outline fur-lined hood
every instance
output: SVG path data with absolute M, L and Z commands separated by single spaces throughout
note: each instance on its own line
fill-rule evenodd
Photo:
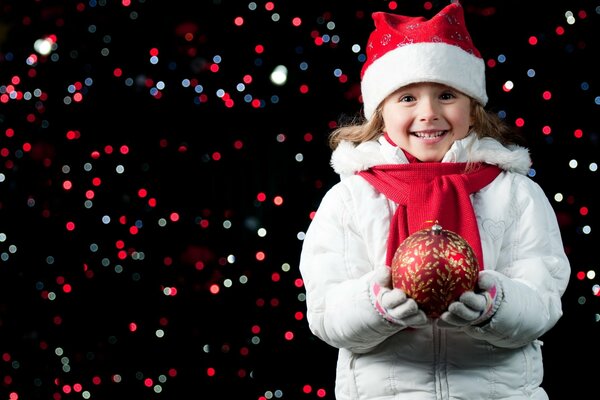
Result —
M 506 171 L 516 172 L 525 175 L 529 172 L 531 164 L 529 149 L 516 145 L 506 147 L 496 140 L 491 138 L 484 138 L 480 139 L 473 133 L 464 139 L 455 141 L 441 162 L 484 162 L 495 165 Z M 382 135 L 379 139 L 362 143 L 357 146 L 347 141 L 342 141 L 333 152 L 330 163 L 336 173 L 343 177 L 349 176 L 376 165 L 387 164 L 409 163 L 401 149 L 392 145 Z

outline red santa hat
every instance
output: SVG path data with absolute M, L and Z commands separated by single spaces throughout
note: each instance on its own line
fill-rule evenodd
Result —
M 475 47 L 469 34 L 465 22 L 463 8 L 457 1 L 450 4 L 429 20 L 422 17 L 414 17 L 398 15 L 382 12 L 374 12 L 372 16 L 376 28 L 370 35 L 366 50 L 367 59 L 362 68 L 361 75 L 361 88 L 365 117 L 370 120 L 379 103 L 396 90 L 409 84 L 420 82 L 433 82 L 448 85 L 470 96 L 485 105 L 488 99 L 486 92 L 485 73 L 485 65 L 480 53 Z

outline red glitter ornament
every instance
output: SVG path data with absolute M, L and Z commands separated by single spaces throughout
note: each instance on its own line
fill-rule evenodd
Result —
M 437 222 L 431 228 L 423 229 L 412 234 L 403 241 L 395 252 L 392 262 L 392 282 L 394 287 L 402 289 L 407 295 L 415 300 L 423 311 L 430 317 L 437 318 L 448 308 L 449 304 L 458 299 L 463 292 L 474 289 L 476 285 L 479 271 L 478 261 L 473 250 L 466 240 L 455 232 L 443 229 Z

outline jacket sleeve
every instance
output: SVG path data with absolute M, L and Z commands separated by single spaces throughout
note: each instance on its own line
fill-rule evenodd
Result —
M 330 345 L 337 348 L 345 348 L 357 353 L 365 353 L 382 342 L 388 337 L 399 331 L 400 327 L 385 321 L 376 311 L 371 302 L 369 295 L 369 283 L 374 273 L 375 266 L 369 257 L 365 242 L 357 228 L 355 217 L 351 211 L 353 207 L 349 190 L 342 184 L 337 184 L 325 195 L 305 235 L 300 258 L 300 270 L 306 291 L 307 319 L 312 333 Z
M 570 277 L 570 264 L 565 252 L 556 215 L 544 192 L 536 183 L 524 176 L 519 176 L 516 181 L 515 204 L 513 209 L 516 234 L 512 243 L 507 243 L 503 249 L 508 255 L 501 264 L 496 265 L 494 273 L 503 291 L 503 298 L 496 313 L 485 325 L 466 328 L 465 332 L 472 337 L 484 340 L 499 347 L 517 348 L 537 339 L 552 328 L 562 316 L 562 307 L 561 298 L 565 291 Z

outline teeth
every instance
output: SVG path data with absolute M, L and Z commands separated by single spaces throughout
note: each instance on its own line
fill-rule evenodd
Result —
M 443 135 L 445 131 L 439 131 L 437 132 L 431 132 L 427 133 L 421 132 L 414 132 L 414 135 L 420 138 L 434 138 L 439 137 Z

